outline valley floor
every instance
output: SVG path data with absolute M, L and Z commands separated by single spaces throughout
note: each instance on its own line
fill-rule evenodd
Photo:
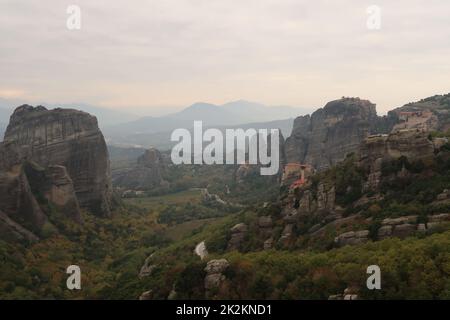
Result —
M 129 199 L 111 220 L 95 218 L 86 214 L 84 228 L 67 227 L 66 236 L 55 234 L 40 242 L 29 247 L 0 242 L 0 298 L 5 299 L 87 299 L 137 299 L 144 292 L 151 292 L 152 299 L 202 299 L 206 298 L 223 299 L 326 299 L 330 296 L 342 293 L 348 287 L 358 288 L 360 297 L 366 299 L 450 299 L 450 231 L 445 231 L 421 238 L 413 237 L 402 240 L 395 238 L 320 252 L 308 250 L 273 250 L 250 252 L 227 251 L 228 229 L 238 222 L 254 219 L 256 214 L 249 209 L 221 217 L 198 219 L 169 224 L 158 222 L 159 213 L 172 205 L 200 205 L 200 193 L 193 190 L 165 196 Z M 220 288 L 212 293 L 204 289 L 206 262 L 213 259 L 226 259 L 230 266 L 224 273 L 224 281 Z M 65 288 L 66 276 L 65 269 L 72 264 L 80 265 L 82 273 L 82 290 L 70 291 Z M 373 264 L 379 265 L 382 273 L 382 290 L 368 291 L 365 286 L 367 276 L 366 267 Z M 194 248 L 204 240 L 210 255 L 204 261 L 194 254 Z

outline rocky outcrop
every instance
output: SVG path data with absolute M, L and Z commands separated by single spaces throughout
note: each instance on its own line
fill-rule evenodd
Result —
M 114 186 L 135 190 L 147 190 L 158 187 L 168 187 L 168 182 L 164 180 L 163 176 L 165 175 L 167 168 L 167 164 L 161 153 L 157 149 L 151 148 L 153 149 L 146 150 L 144 154 L 139 157 L 135 167 L 113 172 L 113 182 Z
M 51 165 L 46 168 L 39 167 L 39 166 L 32 162 L 27 162 L 24 167 L 26 174 L 30 184 L 33 194 L 40 195 L 44 197 L 57 211 L 77 222 L 81 223 L 82 221 L 79 204 L 75 192 L 73 183 L 65 167 L 56 165 Z
M 378 231 L 378 239 L 380 240 L 391 237 L 397 237 L 402 239 L 413 235 L 417 232 L 424 232 L 433 231 L 442 225 L 450 223 L 450 214 L 446 213 L 442 214 L 438 214 L 427 216 L 428 222 L 424 223 L 417 223 L 418 216 L 408 216 L 392 219 L 385 219 L 382 221 L 382 225 Z
M 336 193 L 334 184 L 320 182 L 315 190 L 311 189 L 311 185 L 305 185 L 303 189 L 299 190 L 294 194 L 289 197 L 287 201 L 290 202 L 290 207 L 287 207 L 283 212 L 285 222 L 295 222 L 301 216 L 322 212 L 333 212 L 336 207 Z
M 439 214 L 433 215 L 428 217 L 428 222 L 422 227 L 427 231 L 433 231 L 437 229 L 441 226 L 445 224 L 450 224 L 450 214 L 446 213 L 447 214 Z
M 279 242 L 281 245 L 285 245 L 288 240 L 293 236 L 294 224 L 286 224 L 283 229 L 281 235 L 279 239 Z
M 146 259 L 140 270 L 139 274 L 139 278 L 143 278 L 151 275 L 153 271 L 156 267 L 156 265 L 152 264 L 152 259 L 154 254 L 153 254 L 146 258 Z
M 435 149 L 432 140 L 428 139 L 428 134 L 420 130 L 403 130 L 394 132 L 388 135 L 376 135 L 368 137 L 361 145 L 360 150 L 360 165 L 365 171 L 369 173 L 365 188 L 367 190 L 377 188 L 380 182 L 382 173 L 382 167 L 384 163 L 397 159 L 403 156 L 407 158 L 409 162 L 433 157 Z
M 321 182 L 318 186 L 317 193 L 317 210 L 325 210 L 330 211 L 334 210 L 335 204 L 335 187 L 333 186 L 326 188 L 326 186 L 322 183 Z
M 230 229 L 231 235 L 231 237 L 228 243 L 227 251 L 228 250 L 240 250 L 243 242 L 244 242 L 246 235 L 248 231 L 248 226 L 243 223 L 239 223 Z
M 110 177 L 108 153 L 104 138 L 98 127 L 97 118 L 84 112 L 68 109 L 59 109 L 49 110 L 41 106 L 35 107 L 24 105 L 14 111 L 5 134 L 4 143 L 14 143 L 22 148 L 27 148 L 27 157 L 40 166 L 46 168 L 50 166 L 61 166 L 66 168 L 68 176 L 72 181 L 76 196 L 80 206 L 95 214 L 102 216 L 110 216 L 112 190 Z
M 140 295 L 139 300 L 145 301 L 143 300 L 152 300 L 153 296 L 153 291 L 151 290 L 144 292 Z
M 395 218 L 387 218 L 382 221 L 380 227 L 377 232 L 377 240 L 382 240 L 388 238 L 394 237 L 402 239 L 412 236 L 418 232 L 421 233 L 431 232 L 446 224 L 450 224 L 450 213 L 430 215 L 427 218 L 429 222 L 423 223 L 418 223 L 418 216 L 414 215 Z M 334 238 L 334 242 L 337 247 L 341 247 L 347 245 L 356 245 L 369 241 L 369 230 L 362 230 L 360 231 L 351 231 L 343 233 Z
M 47 224 L 51 223 L 49 217 L 56 219 L 55 212 L 61 217 L 66 217 L 78 223 L 82 222 L 80 208 L 84 208 L 95 214 L 106 216 L 110 216 L 111 191 L 108 156 L 104 139 L 98 128 L 96 119 L 88 114 L 74 110 L 55 109 L 50 111 L 43 107 L 33 107 L 26 105 L 17 108 L 13 114 L 5 136 L 4 142 L 0 143 L 0 208 L 2 215 L 0 222 L 0 229 L 7 230 L 18 239 L 23 238 L 35 241 Z M 5 239 L 3 231 L 0 235 Z
M 82 222 L 79 205 L 74 190 L 72 181 L 68 175 L 65 167 L 59 166 L 49 166 L 46 168 L 41 167 L 31 160 L 20 160 L 20 158 L 16 158 L 16 164 L 8 167 L 8 161 L 2 161 L 2 167 L 0 170 L 0 208 L 11 219 L 25 228 L 38 234 L 44 225 L 48 220 L 47 216 L 50 212 L 49 204 L 64 216 L 68 217 L 78 223 Z M 8 152 L 13 156 L 10 160 L 9 165 L 13 163 L 14 153 L 19 149 L 13 144 L 0 145 L 0 151 Z M 24 155 L 24 159 L 28 158 Z
M 26 158 L 26 151 L 13 143 L 1 143 L 0 148 L 0 208 L 9 218 L 32 232 L 39 233 L 44 224 L 47 222 L 47 218 L 40 206 L 34 195 L 24 168 L 22 161 L 27 162 L 21 158 Z
M 264 250 L 268 250 L 272 249 L 274 244 L 274 239 L 272 238 L 270 238 L 265 241 L 264 240 L 263 248 Z
M 302 116 L 295 119 L 291 136 L 286 140 L 285 147 L 287 162 L 294 163 L 306 163 L 320 170 L 327 168 L 341 161 L 350 153 L 356 152 L 361 142 L 372 133 L 382 130 L 390 130 L 390 124 L 384 128 L 380 129 L 383 118 L 377 117 L 375 105 L 368 101 L 357 98 L 342 98 L 342 99 L 330 102 L 323 108 L 317 110 L 312 115 Z
M 23 241 L 29 243 L 38 241 L 39 239 L 37 236 L 9 218 L 4 212 L 0 211 L 0 230 L 1 238 L 7 241 L 15 242 L 18 241 Z
M 354 245 L 367 242 L 369 239 L 369 231 L 367 230 L 364 230 L 360 231 L 352 231 L 344 233 L 340 235 L 334 239 L 334 243 L 339 247 L 345 246 L 348 245 Z
M 359 289 L 355 287 L 349 287 L 344 290 L 343 294 L 332 295 L 327 299 L 330 300 L 358 300 L 359 298 Z
M 212 260 L 208 262 L 204 270 L 206 272 L 206 276 L 204 282 L 206 293 L 206 297 L 211 297 L 214 293 L 214 291 L 218 290 L 223 282 L 227 279 L 223 274 L 229 266 L 229 262 L 225 259 L 219 259 L 217 260 Z
M 267 238 L 272 236 L 273 226 L 273 221 L 271 217 L 272 216 L 260 216 L 258 220 L 258 229 L 259 233 L 263 238 Z

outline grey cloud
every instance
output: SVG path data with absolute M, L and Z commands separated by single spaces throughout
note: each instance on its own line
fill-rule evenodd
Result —
M 57 102 L 81 101 L 119 106 L 186 105 L 198 100 L 220 103 L 241 98 L 260 101 L 269 104 L 313 105 L 318 106 L 325 100 L 345 95 L 366 95 L 376 102 L 380 101 L 384 109 L 429 93 L 440 93 L 450 81 L 450 75 L 442 75 L 442 70 L 448 70 L 450 24 L 448 18 L 450 3 L 445 0 L 423 0 L 375 1 L 383 10 L 382 30 L 374 32 L 365 27 L 367 16 L 365 10 L 373 2 L 356 0 L 339 1 L 263 0 L 211 0 L 93 1 L 83 0 L 73 1 L 82 8 L 82 30 L 70 32 L 65 27 L 67 3 L 55 0 L 42 1 L 28 0 L 0 0 L 0 33 L 2 37 L 0 48 L 1 92 L 6 90 L 24 92 L 24 98 Z M 413 79 L 426 76 L 430 81 L 420 83 Z M 392 82 L 401 84 L 392 91 Z

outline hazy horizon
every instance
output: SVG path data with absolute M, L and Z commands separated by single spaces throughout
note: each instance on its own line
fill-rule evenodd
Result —
M 450 52 L 448 15 L 450 3 L 444 0 L 380 1 L 373 2 L 349 0 L 342 4 L 321 0 L 310 3 L 298 0 L 243 0 L 237 4 L 227 1 L 174 0 L 160 1 L 137 1 L 133 4 L 80 0 L 76 3 L 81 9 L 81 30 L 67 30 L 66 25 L 68 4 L 53 0 L 49 1 L 0 0 L 2 41 L 0 45 L 1 59 L 0 98 L 65 104 L 80 101 L 87 104 L 119 110 L 139 115 L 161 115 L 177 111 L 199 101 L 220 104 L 241 99 L 258 102 L 270 106 L 291 106 L 309 110 L 323 107 L 326 102 L 345 96 L 356 96 L 375 102 L 379 114 L 419 99 L 449 92 L 450 74 L 448 59 Z M 367 28 L 368 8 L 373 3 L 381 8 L 381 28 L 373 31 Z

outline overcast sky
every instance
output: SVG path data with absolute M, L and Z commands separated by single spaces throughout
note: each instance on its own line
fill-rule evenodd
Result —
M 242 98 L 271 105 L 289 105 L 303 107 L 322 107 L 327 101 L 346 96 L 359 96 L 377 103 L 379 113 L 427 96 L 450 92 L 450 0 L 343 0 L 339 1 L 315 0 L 137 0 L 130 1 L 90 0 L 0 0 L 0 97 L 59 103 L 82 102 L 125 110 L 148 107 L 148 114 L 162 106 L 186 106 L 198 101 L 222 103 Z M 73 3 L 81 7 L 81 30 L 66 29 L 67 7 Z M 374 4 L 382 9 L 381 30 L 368 30 L 366 23 L 368 18 L 367 7 Z

